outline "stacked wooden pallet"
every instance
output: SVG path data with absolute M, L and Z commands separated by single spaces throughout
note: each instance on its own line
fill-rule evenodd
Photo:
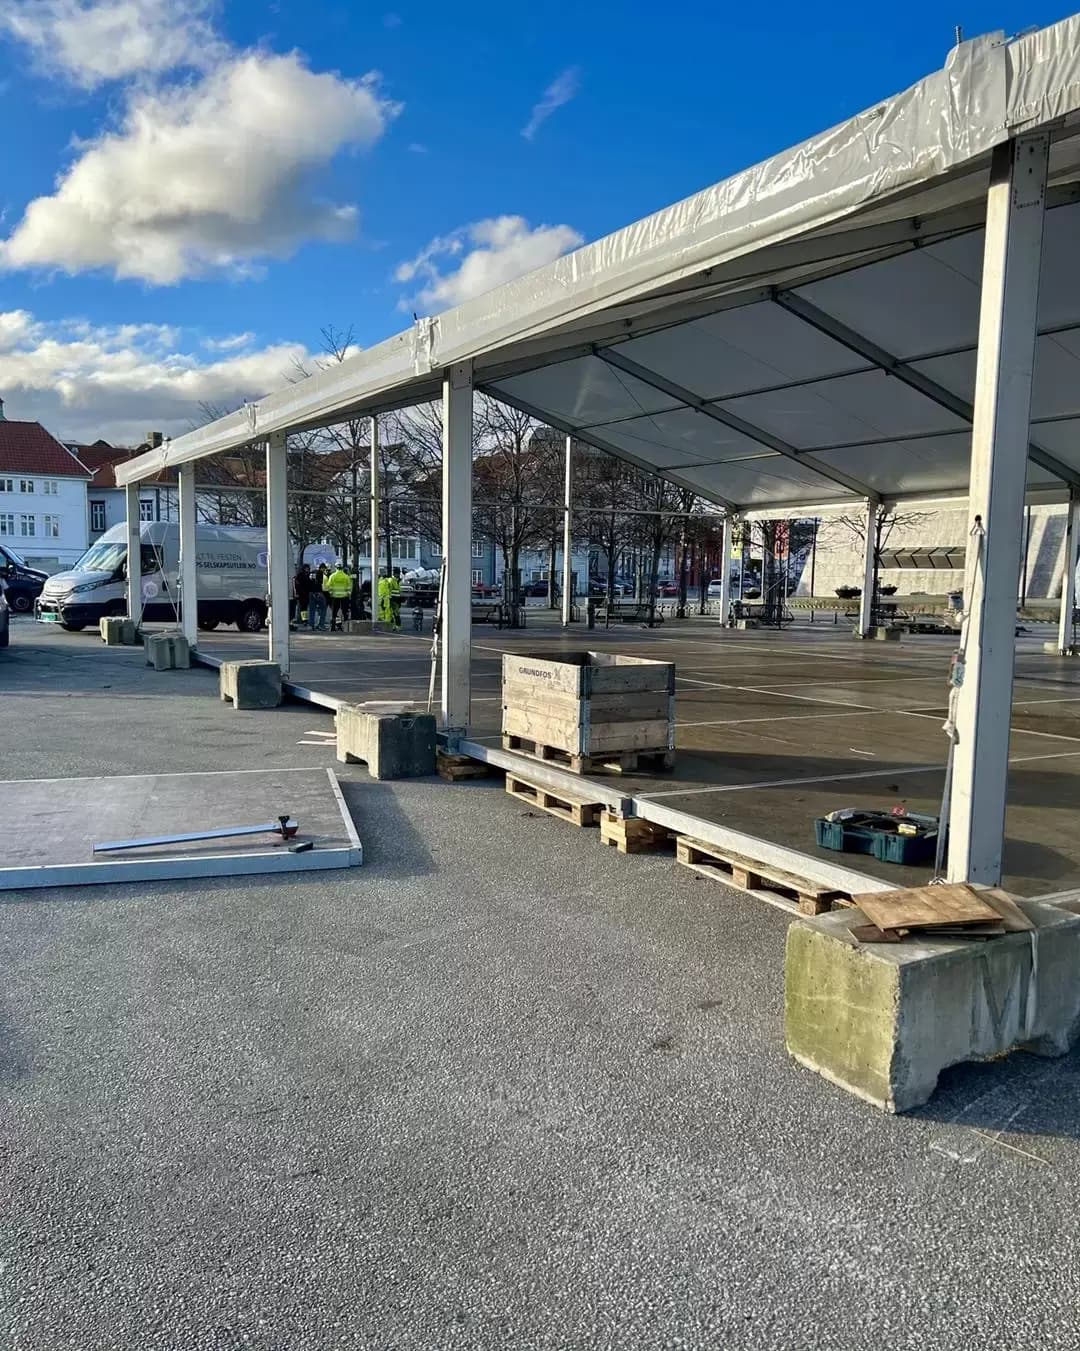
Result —
M 676 843 L 676 858 L 678 862 L 701 874 L 742 890 L 769 893 L 771 899 L 784 908 L 811 915 L 822 913 L 834 907 L 851 904 L 849 893 L 820 885 L 776 867 L 686 836 L 678 836 Z

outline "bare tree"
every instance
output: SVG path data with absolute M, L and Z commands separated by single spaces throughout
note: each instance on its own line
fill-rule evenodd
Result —
M 882 555 L 890 538 L 896 529 L 919 525 L 930 517 L 931 513 L 910 511 L 906 512 L 899 511 L 894 504 L 878 502 L 872 514 L 873 548 L 873 563 L 871 593 L 871 623 L 876 622 L 880 614 L 880 575 Z M 853 515 L 840 515 L 822 522 L 818 535 L 838 534 L 856 542 L 861 553 L 865 550 L 867 535 L 867 512 Z

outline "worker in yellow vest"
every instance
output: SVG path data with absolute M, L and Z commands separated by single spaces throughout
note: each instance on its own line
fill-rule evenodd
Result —
M 379 621 L 389 627 L 396 629 L 400 628 L 400 583 L 397 577 L 393 575 L 387 576 L 383 575 L 378 582 L 378 613 Z
M 331 610 L 330 627 L 332 632 L 342 628 L 341 619 L 349 612 L 351 595 L 353 588 L 353 578 L 344 570 L 340 559 L 332 572 L 327 575 L 323 583 L 323 589 L 329 597 Z

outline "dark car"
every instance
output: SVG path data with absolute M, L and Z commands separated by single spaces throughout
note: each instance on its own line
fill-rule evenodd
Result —
M 6 589 L 4 581 L 0 577 L 0 648 L 8 647 L 10 639 L 10 616 L 5 593 Z
M 0 546 L 0 575 L 6 584 L 7 605 L 12 612 L 30 614 L 49 574 L 28 567 L 21 558 L 6 546 Z

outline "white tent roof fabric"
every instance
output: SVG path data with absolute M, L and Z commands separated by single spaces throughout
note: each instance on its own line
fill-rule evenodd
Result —
M 539 270 L 413 328 L 334 367 L 117 468 L 122 483 L 283 431 L 305 429 L 437 398 L 447 367 L 471 362 L 475 385 L 578 438 L 663 475 L 728 508 L 760 514 L 850 503 L 871 494 L 898 500 L 960 495 L 967 491 L 986 192 L 991 149 L 1014 135 L 1046 128 L 1052 137 L 1029 456 L 1029 488 L 1052 496 L 1080 478 L 1080 15 L 1008 42 L 999 33 L 959 44 L 942 71 L 822 135 Z

